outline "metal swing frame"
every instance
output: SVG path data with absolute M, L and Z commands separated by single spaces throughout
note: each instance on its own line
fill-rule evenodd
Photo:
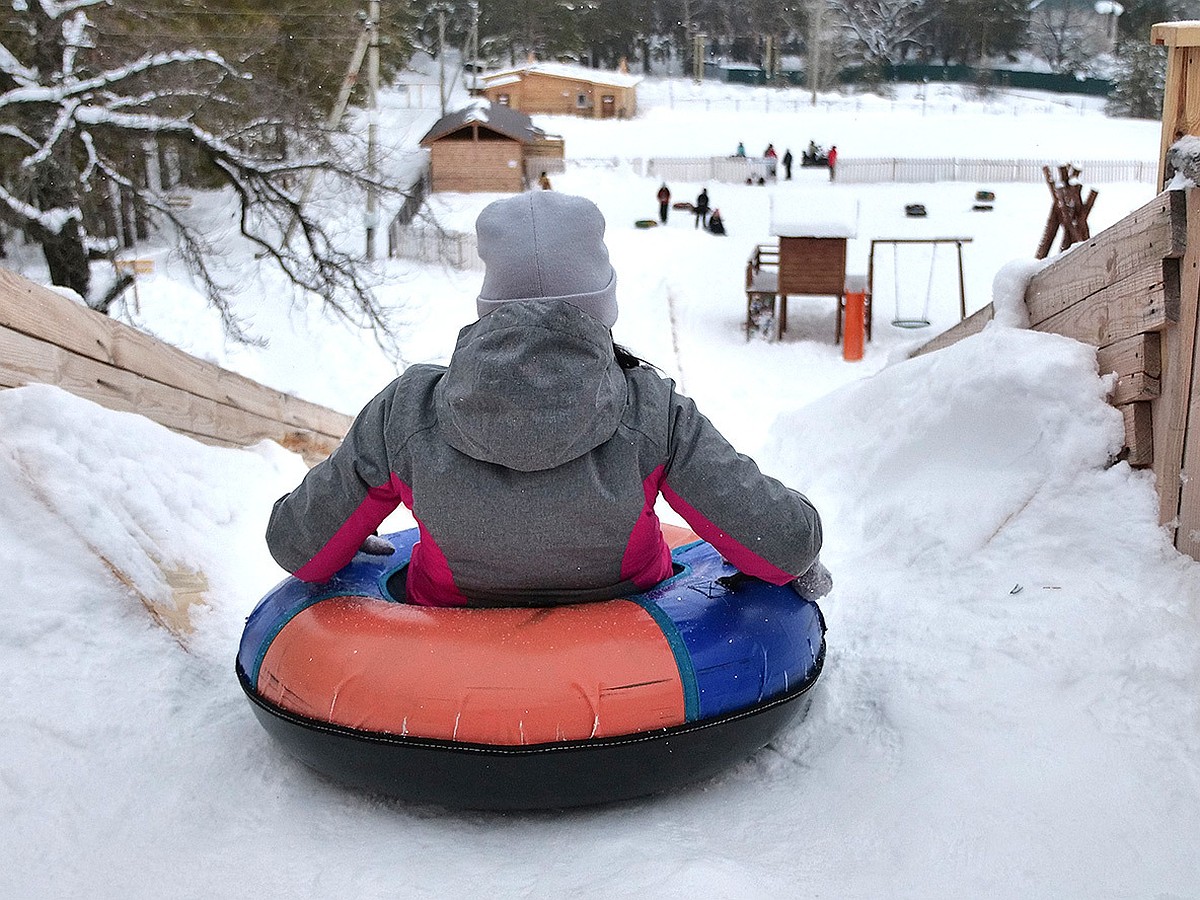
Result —
M 936 259 L 936 244 L 954 244 L 956 248 L 960 309 L 960 319 L 966 319 L 965 287 L 962 248 L 963 244 L 974 242 L 972 237 L 945 237 L 943 238 L 877 238 L 871 240 L 869 253 L 867 283 L 868 296 L 874 297 L 874 281 L 876 245 L 883 244 L 897 245 L 916 244 L 926 244 L 933 245 Z M 924 320 L 920 323 L 910 319 L 906 325 L 898 320 L 892 323 L 898 327 L 923 327 L 930 323 Z M 898 278 L 895 287 L 897 298 L 899 295 Z M 931 270 L 930 291 L 932 284 L 932 270 L 933 260 L 931 260 Z

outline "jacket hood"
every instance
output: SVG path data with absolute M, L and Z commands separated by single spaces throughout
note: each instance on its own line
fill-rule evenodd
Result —
M 613 436 L 623 415 L 627 394 L 627 381 L 614 356 L 611 333 L 605 324 L 565 303 L 539 300 L 511 301 L 461 330 L 449 366 L 434 395 L 440 432 L 451 447 L 477 459 L 521 471 L 538 471 L 556 467 L 585 454 Z

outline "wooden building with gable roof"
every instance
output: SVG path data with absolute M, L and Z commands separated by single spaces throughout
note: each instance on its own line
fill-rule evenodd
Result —
M 612 72 L 565 64 L 545 62 L 531 62 L 525 65 L 482 75 L 480 79 L 480 93 L 497 106 L 507 106 L 529 114 L 576 115 L 595 118 L 630 118 L 637 113 L 637 85 L 642 79 L 625 71 Z
M 561 160 L 565 152 L 562 137 L 548 134 L 533 124 L 529 116 L 517 110 L 478 101 L 463 109 L 449 114 L 438 121 L 420 141 L 420 145 L 430 150 L 431 191 L 482 192 L 522 192 L 526 186 L 526 171 L 531 160 Z

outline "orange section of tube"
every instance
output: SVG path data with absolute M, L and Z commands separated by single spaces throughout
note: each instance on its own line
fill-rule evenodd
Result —
M 293 618 L 274 639 L 260 669 L 258 691 L 263 697 L 288 710 L 310 718 L 360 730 L 490 745 L 526 745 L 617 736 L 683 724 L 685 698 L 672 650 L 653 618 L 638 604 L 624 600 L 546 608 L 465 609 L 419 607 L 357 597 L 336 597 L 318 603 Z

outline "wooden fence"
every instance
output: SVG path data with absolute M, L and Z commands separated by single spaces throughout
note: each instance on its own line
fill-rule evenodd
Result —
M 412 224 L 405 226 L 394 223 L 389 230 L 389 256 L 445 265 L 457 270 L 483 271 L 485 263 L 479 258 L 476 235 L 445 230 L 429 225 Z
M 1061 254 L 1032 278 L 1024 295 L 1032 329 L 1065 335 L 1096 346 L 1100 373 L 1117 375 L 1110 400 L 1125 416 L 1125 447 L 1121 455 L 1133 466 L 1153 469 L 1160 501 L 1160 520 L 1173 531 L 1177 549 L 1200 560 L 1200 477 L 1189 478 L 1187 473 L 1200 473 L 1200 404 L 1200 366 L 1196 308 L 1200 305 L 1200 188 L 1184 191 L 1167 191 L 1103 232 Z M 918 354 L 931 352 L 977 332 L 994 316 L 991 304 L 920 348 Z
M 131 327 L 82 306 L 5 269 L 0 269 L 0 389 L 35 383 L 51 384 L 112 409 L 141 414 L 171 429 L 212 445 L 246 446 L 269 438 L 302 455 L 310 465 L 329 455 L 347 431 L 351 417 L 279 392 L 192 356 Z

